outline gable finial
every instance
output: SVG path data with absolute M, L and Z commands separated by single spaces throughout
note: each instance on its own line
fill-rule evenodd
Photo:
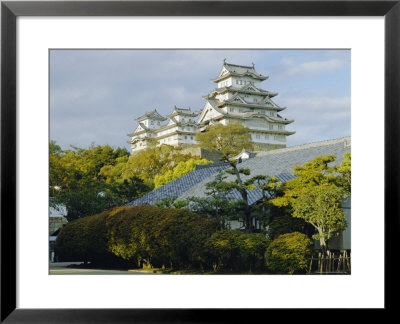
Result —
M 226 58 L 224 58 L 223 63 L 226 64 Z
M 253 69 L 255 66 L 255 64 L 253 62 L 252 65 Z

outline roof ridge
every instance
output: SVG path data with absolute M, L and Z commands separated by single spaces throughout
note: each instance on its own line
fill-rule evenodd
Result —
M 234 64 L 229 63 L 225 62 L 224 61 L 224 65 L 227 65 L 234 66 L 247 68 L 254 69 L 256 68 L 253 66 L 249 66 Z
M 345 137 L 334 139 L 315 142 L 308 143 L 280 149 L 277 149 L 269 151 L 260 151 L 256 152 L 256 157 L 258 157 L 277 154 L 287 152 L 291 152 L 304 149 L 315 147 L 321 147 L 335 144 L 342 143 L 346 146 L 351 146 L 351 136 L 346 136 L 348 137 Z

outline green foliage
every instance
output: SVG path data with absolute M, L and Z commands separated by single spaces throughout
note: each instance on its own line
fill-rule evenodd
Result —
M 296 232 L 281 235 L 272 241 L 268 247 L 265 254 L 266 264 L 271 271 L 275 273 L 287 274 L 302 273 L 306 272 L 309 265 L 312 254 L 312 241 L 304 234 Z
M 253 234 L 243 233 L 233 230 L 225 230 L 214 233 L 207 242 L 207 246 L 209 255 L 209 262 L 211 262 L 215 271 L 249 271 L 262 270 L 264 266 L 264 255 L 269 242 L 269 240 L 262 234 Z
M 58 235 L 55 244 L 55 251 L 60 261 L 87 261 L 86 244 L 85 240 L 86 230 L 86 223 L 84 219 L 79 219 L 72 222 L 69 222 L 61 231 Z
M 188 200 L 191 210 L 201 214 L 207 215 L 209 217 L 218 221 L 219 225 L 219 229 L 226 229 L 226 220 L 235 219 L 230 216 L 237 214 L 235 212 L 237 203 L 228 193 L 232 190 L 227 190 L 227 186 L 225 180 L 227 176 L 221 171 L 216 176 L 214 180 L 205 184 L 206 192 L 205 190 L 206 197 L 190 197 Z
M 144 205 L 137 207 L 118 207 L 99 214 L 78 219 L 67 224 L 61 231 L 56 241 L 55 247 L 57 255 L 63 260 L 76 261 L 89 261 L 98 263 L 117 262 L 124 261 L 136 267 L 142 266 L 159 267 L 163 266 L 180 268 L 199 267 L 205 262 L 204 258 L 205 242 L 216 230 L 216 223 L 212 220 L 203 217 L 185 209 L 170 209 Z
M 168 267 L 177 267 L 184 268 L 196 265 L 202 262 L 202 258 L 201 253 L 204 249 L 203 245 L 207 238 L 215 231 L 216 225 L 212 220 L 207 219 L 185 209 L 175 209 L 159 208 L 151 206 L 140 206 L 138 207 L 123 207 L 115 209 L 111 212 L 107 223 L 110 234 L 110 250 L 115 254 L 125 259 L 130 259 L 134 258 L 140 264 L 144 264 L 158 267 L 164 265 Z
M 297 218 L 292 217 L 289 213 L 285 212 L 281 209 L 275 208 L 272 219 L 268 225 L 268 237 L 272 240 L 283 234 L 295 232 L 298 232 L 306 234 L 308 233 L 308 228 L 307 224 L 304 220 Z
M 329 165 L 334 162 L 336 158 L 334 155 L 320 156 L 312 160 L 307 162 L 302 166 L 295 166 L 293 174 L 297 176 L 296 178 L 286 182 L 284 186 L 284 195 L 276 198 L 272 202 L 277 206 L 287 206 L 291 207 L 294 201 L 302 192 L 308 188 L 328 184 L 333 184 L 339 187 L 348 187 L 349 192 L 351 173 L 350 171 L 351 167 L 350 153 L 345 153 L 345 158 L 340 167 L 330 167 Z M 334 173 L 340 172 L 338 175 Z
M 128 177 L 137 176 L 143 179 L 148 184 L 154 185 L 154 180 L 156 176 L 160 176 L 176 167 L 181 161 L 186 161 L 195 157 L 190 154 L 183 154 L 181 148 L 164 144 L 159 146 L 153 146 L 137 152 L 131 155 L 126 163 L 124 161 L 122 165 L 117 165 L 115 170 L 107 170 L 107 173 L 111 173 L 116 172 L 116 175 L 123 178 Z
M 293 217 L 300 218 L 312 225 L 319 232 L 313 237 L 320 240 L 322 250 L 324 253 L 327 247 L 327 242 L 332 236 L 345 229 L 346 225 L 345 217 L 340 205 L 346 195 L 349 195 L 351 191 L 351 156 L 346 152 L 344 161 L 338 166 L 331 167 L 330 164 L 335 161 L 335 155 L 324 156 L 320 156 L 311 161 L 307 162 L 302 166 L 296 166 L 293 173 L 298 177 L 285 183 L 283 191 L 285 195 L 272 199 L 273 204 L 280 207 L 284 206 L 289 208 Z
M 56 195 L 60 193 L 78 189 L 85 189 L 97 186 L 97 182 L 103 178 L 99 173 L 102 167 L 106 165 L 114 165 L 118 158 L 126 158 L 129 154 L 127 150 L 119 148 L 115 149 L 107 145 L 102 146 L 98 145 L 96 146 L 92 144 L 88 149 L 84 149 L 72 146 L 70 150 L 63 150 L 51 140 L 49 147 L 50 167 L 50 184 L 51 188 L 58 187 L 58 191 L 52 192 Z
M 189 201 L 183 200 L 177 200 L 177 199 L 176 195 L 175 197 L 166 197 L 164 198 L 160 201 L 155 201 L 154 204 L 156 207 L 165 208 L 182 208 L 186 207 L 189 203 Z
M 114 263 L 118 260 L 108 251 L 107 230 L 105 224 L 108 213 L 104 212 L 99 214 L 75 220 L 67 224 L 61 231 L 57 237 L 55 244 L 55 251 L 60 261 L 80 261 L 105 264 Z
M 71 190 L 59 194 L 52 202 L 55 207 L 59 204 L 65 206 L 67 210 L 67 218 L 69 222 L 75 219 L 92 215 L 99 213 L 107 209 L 128 203 L 149 190 L 149 187 L 145 185 L 142 179 L 134 177 L 120 182 L 116 182 L 106 183 L 99 181 L 96 187 Z
M 238 123 L 234 122 L 227 125 L 217 124 L 208 127 L 204 133 L 199 133 L 196 135 L 196 139 L 201 147 L 212 151 L 216 151 L 222 154 L 221 161 L 228 163 L 232 168 L 224 171 L 237 177 L 234 181 L 222 181 L 216 185 L 218 190 L 224 191 L 227 196 L 234 190 L 237 190 L 240 194 L 242 198 L 238 203 L 236 207 L 241 206 L 241 211 L 237 215 L 243 219 L 246 231 L 250 233 L 253 232 L 253 224 L 251 212 L 251 208 L 248 203 L 248 197 L 247 190 L 252 188 L 252 184 L 242 182 L 242 175 L 249 176 L 251 170 L 243 168 L 237 168 L 237 161 L 233 158 L 237 155 L 244 149 L 252 150 L 253 146 L 249 129 Z
M 169 170 L 165 173 L 161 175 L 156 175 L 154 179 L 155 188 L 161 187 L 162 186 L 194 170 L 195 169 L 195 165 L 202 165 L 212 163 L 212 162 L 205 159 L 195 159 L 191 158 L 190 160 L 184 161 L 179 162 L 176 167 L 175 167 L 171 170 Z
M 345 193 L 349 195 L 351 194 L 351 154 L 347 151 L 344 155 L 344 159 L 339 166 L 334 167 L 334 172 L 338 173 L 337 185 L 345 190 Z
M 345 215 L 340 205 L 343 199 L 345 190 L 332 184 L 327 184 L 319 186 L 311 187 L 304 190 L 293 203 L 293 217 L 300 218 L 313 225 L 317 229 L 318 233 L 312 237 L 320 240 L 321 246 L 325 247 L 327 240 L 345 229 L 346 225 Z
M 205 132 L 196 133 L 196 139 L 200 147 L 213 151 L 221 152 L 223 156 L 222 159 L 225 161 L 229 160 L 233 157 L 241 152 L 243 148 L 246 149 L 252 150 L 253 146 L 248 128 L 238 123 L 234 122 L 227 125 L 217 124 L 208 127 Z

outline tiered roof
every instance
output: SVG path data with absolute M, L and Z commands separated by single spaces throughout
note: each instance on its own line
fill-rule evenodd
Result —
M 207 99 L 208 103 L 222 116 L 220 116 L 214 119 L 226 118 L 225 117 L 240 119 L 251 119 L 255 117 L 263 118 L 269 122 L 274 123 L 290 124 L 294 122 L 294 120 L 290 120 L 286 118 L 281 117 L 280 115 L 274 116 L 268 116 L 259 112 L 255 112 L 250 110 L 250 108 L 265 108 L 265 106 L 254 104 L 238 104 L 238 106 L 244 107 L 248 107 L 249 109 L 248 111 L 240 113 L 230 112 L 226 112 L 221 109 L 227 102 L 221 102 L 215 99 Z M 289 135 L 296 133 L 294 132 L 285 131 L 281 133 Z M 282 110 L 286 108 L 282 107 L 280 108 L 274 108 L 274 110 Z M 277 133 L 279 131 L 274 130 L 273 133 Z M 232 103 L 229 104 L 232 105 Z
M 211 80 L 214 82 L 218 82 L 227 78 L 231 76 L 249 76 L 255 79 L 261 80 L 265 80 L 269 77 L 256 72 L 255 69 L 254 64 L 251 66 L 246 66 L 227 63 L 224 59 L 224 62 L 223 67 L 218 77 L 217 77 Z
M 173 112 L 169 115 L 166 116 L 169 118 L 174 117 L 179 115 L 182 116 L 195 117 L 199 115 L 200 111 L 194 111 L 192 112 L 190 108 L 179 108 L 175 106 Z
M 238 87 L 234 86 L 229 86 L 225 87 L 217 88 L 211 91 L 210 96 L 214 96 L 217 94 L 222 94 L 226 92 L 234 92 L 247 94 L 264 95 L 268 96 L 271 98 L 276 96 L 279 94 L 276 92 L 272 92 L 262 89 L 259 88 L 251 84 L 246 84 L 246 85 Z M 203 97 L 208 97 L 209 95 L 205 96 Z
M 147 112 L 143 115 L 135 120 L 139 122 L 149 119 L 163 121 L 167 120 L 168 119 L 164 117 L 158 113 L 156 109 L 153 110 L 148 112 Z

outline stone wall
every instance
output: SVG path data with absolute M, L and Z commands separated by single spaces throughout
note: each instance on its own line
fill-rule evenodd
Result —
M 210 151 L 203 148 L 192 146 L 193 147 L 187 146 L 182 151 L 182 153 L 189 153 L 193 155 L 194 156 L 198 156 L 201 158 L 207 159 L 207 160 L 211 161 L 216 162 L 220 161 L 221 154 L 217 152 Z
M 257 151 L 268 151 L 276 149 L 285 148 L 286 148 L 286 144 L 277 144 L 259 143 L 253 143 L 254 145 L 254 150 Z
M 210 160 L 208 161 L 219 162 L 220 160 L 221 154 L 217 152 L 206 150 L 206 149 L 195 146 L 185 145 L 187 146 L 182 146 L 183 148 L 182 153 L 189 153 L 193 155 L 194 156 L 198 156 L 205 159 Z M 286 144 L 255 144 L 254 142 L 254 151 L 269 151 L 282 148 L 286 148 Z

